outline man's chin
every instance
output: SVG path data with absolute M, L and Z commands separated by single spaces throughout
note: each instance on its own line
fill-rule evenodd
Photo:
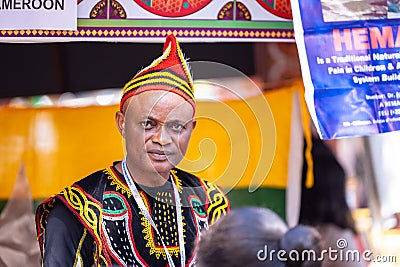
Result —
M 169 173 L 169 171 L 173 168 L 178 165 L 178 163 L 183 159 L 181 158 L 170 157 L 164 160 L 157 160 L 153 158 L 149 157 L 149 163 L 154 170 L 154 171 L 159 173 L 162 174 Z
M 169 161 L 161 161 L 163 162 L 157 161 L 159 162 L 152 162 L 152 166 L 155 172 L 159 173 L 160 175 L 167 174 L 171 171 L 170 170 L 174 167 Z

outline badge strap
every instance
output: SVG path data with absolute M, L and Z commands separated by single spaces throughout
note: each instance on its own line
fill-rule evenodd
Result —
M 142 213 L 145 217 L 150 223 L 155 230 L 161 241 L 167 257 L 170 267 L 175 267 L 174 263 L 170 254 L 164 242 L 162 237 L 148 211 L 128 170 L 126 162 L 126 156 L 122 162 L 123 174 L 128 185 L 131 191 L 135 201 Z M 178 239 L 180 250 L 181 266 L 185 266 L 185 250 L 183 232 L 183 223 L 181 206 L 179 193 L 173 177 L 170 175 L 175 197 L 175 204 L 177 217 L 178 231 Z

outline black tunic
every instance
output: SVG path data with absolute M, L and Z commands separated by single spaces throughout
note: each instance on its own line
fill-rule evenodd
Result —
M 39 242 L 42 254 L 44 266 L 156 266 L 167 266 L 168 262 L 164 248 L 159 237 L 149 222 L 143 215 L 137 205 L 127 185 L 123 176 L 112 166 L 106 169 L 96 172 L 66 188 L 60 193 L 39 205 L 36 214 L 36 222 Z M 201 231 L 205 229 L 222 215 L 226 214 L 230 208 L 229 201 L 219 188 L 193 175 L 178 169 L 173 169 L 171 173 L 179 192 L 182 210 L 186 259 L 186 266 L 194 265 L 197 241 Z M 142 198 L 150 213 L 176 266 L 180 266 L 180 259 L 174 194 L 170 181 L 160 187 L 152 188 L 136 185 Z

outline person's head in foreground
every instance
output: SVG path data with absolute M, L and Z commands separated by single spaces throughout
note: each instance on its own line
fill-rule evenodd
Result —
M 201 235 L 197 257 L 197 267 L 210 267 L 261 266 L 278 267 L 291 266 L 314 267 L 321 266 L 321 262 L 311 257 L 307 259 L 308 253 L 303 253 L 306 257 L 302 257 L 302 252 L 307 252 L 314 251 L 317 259 L 320 252 L 320 236 L 315 228 L 304 226 L 299 226 L 289 229 L 285 222 L 275 213 L 267 208 L 255 207 L 245 207 L 232 210 L 229 214 L 221 218 L 205 232 Z
M 119 111 L 116 115 L 116 121 L 118 128 L 126 143 L 126 163 L 135 178 L 147 177 L 145 181 L 141 181 L 143 185 L 155 186 L 163 183 L 168 177 L 171 169 L 181 161 L 186 152 L 191 134 L 196 124 L 194 118 L 195 104 L 192 78 L 187 64 L 183 56 L 176 38 L 172 35 L 167 37 L 164 47 L 163 55 L 138 73 L 125 85 Z

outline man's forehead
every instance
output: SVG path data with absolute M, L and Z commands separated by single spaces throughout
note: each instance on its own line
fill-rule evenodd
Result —
M 184 119 L 189 116 L 193 116 L 193 109 L 190 103 L 175 93 L 157 90 L 153 91 L 148 91 L 132 96 L 130 100 L 127 102 L 129 106 L 127 110 L 131 110 L 138 116 L 143 117 L 164 117 L 180 119 Z
M 172 92 L 161 90 L 154 88 L 153 90 L 147 91 L 146 91 L 133 95 L 130 99 L 131 102 L 150 102 L 155 104 L 159 102 L 168 102 L 172 104 L 186 102 L 187 102 L 185 99 L 178 95 Z

